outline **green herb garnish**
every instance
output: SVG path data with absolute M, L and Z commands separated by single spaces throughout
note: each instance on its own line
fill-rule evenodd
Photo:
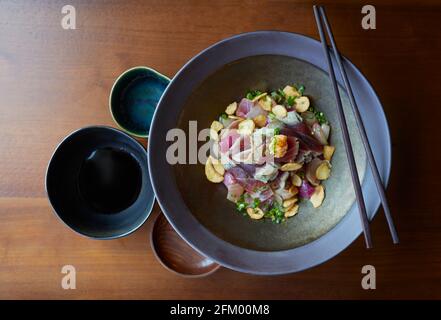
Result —
M 323 112 L 317 112 L 315 115 L 317 119 L 320 124 L 324 124 L 327 123 L 327 120 Z
M 277 223 L 278 224 L 284 221 L 285 220 L 284 213 L 284 212 L 280 204 L 276 203 L 275 203 L 270 210 L 265 213 L 265 217 L 271 219 L 273 223 Z
M 300 85 L 298 89 L 298 91 L 302 96 L 304 94 L 305 88 L 303 85 Z
M 227 113 L 223 112 L 222 114 L 221 112 L 220 118 L 225 119 L 229 118 L 228 117 Z
M 282 89 L 278 89 L 277 92 L 281 97 L 285 99 L 286 97 L 286 96 L 283 90 Z
M 293 96 L 289 96 L 287 99 L 287 103 L 289 106 L 293 106 L 295 102 L 295 98 L 297 98 Z
M 246 94 L 246 98 L 249 100 L 253 100 L 253 99 L 261 94 L 262 94 L 262 92 L 258 90 L 249 90 Z
M 323 112 L 315 110 L 315 108 L 311 106 L 310 106 L 308 110 L 308 111 L 312 112 L 319 123 L 320 124 L 327 124 L 328 122 L 326 118 L 326 117 Z
M 260 199 L 257 198 L 253 199 L 252 209 L 253 208 L 258 208 L 261 202 Z
M 247 202 L 245 200 L 244 194 L 242 194 L 236 203 L 236 208 L 239 212 L 244 213 L 248 206 Z
M 271 151 L 274 156 L 276 154 L 277 138 L 274 136 L 270 142 L 269 149 L 270 147 L 270 153 Z
M 270 120 L 274 120 L 276 117 L 274 113 L 270 112 L 268 113 L 268 117 Z
M 285 94 L 282 89 L 279 89 L 276 91 L 271 92 L 271 96 L 274 100 L 276 103 L 281 104 L 283 103 L 286 97 Z
M 282 130 L 278 127 L 274 129 L 274 133 L 275 135 L 279 135 L 280 134 L 280 130 Z
M 270 95 L 271 95 L 272 99 L 273 99 L 277 102 L 279 102 L 280 96 L 276 93 L 278 92 L 272 91 Z

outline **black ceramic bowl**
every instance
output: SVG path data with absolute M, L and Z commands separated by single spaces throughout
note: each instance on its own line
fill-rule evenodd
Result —
M 360 235 L 362 230 L 336 110 L 335 103 L 320 42 L 298 34 L 272 31 L 259 31 L 235 36 L 224 40 L 206 49 L 191 60 L 176 74 L 165 91 L 155 112 L 149 138 L 149 168 L 155 193 L 164 214 L 175 229 L 191 246 L 204 255 L 224 266 L 239 271 L 257 274 L 280 274 L 300 271 L 324 262 L 338 254 Z M 171 128 L 181 128 L 187 136 L 194 135 L 189 128 L 189 121 L 196 121 L 198 130 L 210 127 L 211 122 L 219 116 L 232 101 L 239 101 L 248 89 L 270 91 L 290 83 L 301 83 L 306 87 L 305 94 L 312 98 L 315 107 L 325 113 L 332 126 L 331 142 L 336 148 L 332 161 L 332 175 L 325 183 L 326 197 L 322 206 L 315 210 L 308 201 L 301 202 L 298 215 L 279 225 L 260 220 L 256 221 L 238 214 L 233 203 L 226 199 L 227 190 L 223 184 L 213 184 L 206 179 L 203 163 L 170 165 L 166 156 L 171 142 L 167 141 L 167 134 Z M 352 86 L 383 181 L 387 182 L 391 166 L 391 144 L 387 122 L 380 102 L 369 82 L 352 63 L 345 59 L 343 63 Z M 380 202 L 372 175 L 366 164 L 366 157 L 346 93 L 341 86 L 342 80 L 337 71 L 343 103 L 369 218 L 373 218 Z
M 46 175 L 46 189 L 49 200 L 57 216 L 68 226 L 75 231 L 85 236 L 97 239 L 112 239 L 127 235 L 141 226 L 150 214 L 154 201 L 154 197 L 147 167 L 147 153 L 141 144 L 131 137 L 117 129 L 101 126 L 94 126 L 80 129 L 72 133 L 63 140 L 56 149 L 50 161 Z

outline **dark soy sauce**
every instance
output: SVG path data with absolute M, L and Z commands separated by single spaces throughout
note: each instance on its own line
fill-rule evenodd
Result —
M 107 147 L 95 150 L 84 160 L 80 170 L 78 184 L 80 193 L 89 206 L 98 212 L 108 214 L 120 212 L 133 204 L 137 198 L 141 189 L 142 181 L 142 174 L 140 166 L 138 162 L 130 153 L 117 149 Z

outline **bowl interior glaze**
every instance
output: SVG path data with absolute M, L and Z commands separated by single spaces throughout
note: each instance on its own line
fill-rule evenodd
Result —
M 184 201 L 192 213 L 203 226 L 225 241 L 247 249 L 266 251 L 273 251 L 291 249 L 313 241 L 329 231 L 343 218 L 354 202 L 355 198 L 340 128 L 332 90 L 327 74 L 311 64 L 295 58 L 277 55 L 263 55 L 244 58 L 230 63 L 208 77 L 195 89 L 185 103 L 177 125 L 189 135 L 189 121 L 197 121 L 198 131 L 209 126 L 224 111 L 226 106 L 233 101 L 240 101 L 248 89 L 258 89 L 262 91 L 271 91 L 287 84 L 302 84 L 306 87 L 305 94 L 311 98 L 312 105 L 325 113 L 332 127 L 331 134 L 331 144 L 337 147 L 332 160 L 332 175 L 324 184 L 327 195 L 322 206 L 316 209 L 307 201 L 301 201 L 299 213 L 282 224 L 275 224 L 270 221 L 252 220 L 237 213 L 234 204 L 226 199 L 227 190 L 223 184 L 213 184 L 206 179 L 203 164 L 188 165 L 184 164 L 175 166 L 175 174 L 178 187 Z M 343 98 L 343 105 L 345 110 L 360 179 L 363 179 L 366 166 L 366 157 L 346 93 L 340 90 Z

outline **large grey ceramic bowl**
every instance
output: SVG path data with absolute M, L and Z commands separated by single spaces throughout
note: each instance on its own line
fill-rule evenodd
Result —
M 164 213 L 176 230 L 193 248 L 224 266 L 239 271 L 257 274 L 280 274 L 300 271 L 326 261 L 340 252 L 362 233 L 347 161 L 330 84 L 320 43 L 313 39 L 298 34 L 270 31 L 263 31 L 238 35 L 220 42 L 200 53 L 183 67 L 173 79 L 164 93 L 154 116 L 149 143 L 149 168 L 157 198 Z M 282 224 L 274 224 L 268 221 L 253 221 L 237 213 L 234 204 L 226 200 L 226 188 L 221 184 L 211 184 L 205 177 L 203 164 L 167 164 L 166 152 L 171 143 L 166 141 L 167 130 L 181 127 L 189 135 L 189 121 L 197 121 L 198 130 L 209 127 L 230 102 L 239 100 L 248 89 L 272 90 L 290 83 L 301 83 L 306 87 L 305 94 L 311 97 L 315 106 L 326 114 L 332 126 L 331 144 L 336 145 L 331 178 L 325 182 L 326 196 L 324 203 L 319 209 L 314 209 L 307 201 L 301 204 L 299 214 Z M 386 119 L 379 100 L 369 83 L 353 64 L 345 59 L 344 64 L 353 88 L 383 180 L 388 181 L 391 163 L 390 137 Z M 342 95 L 359 173 L 369 216 L 371 220 L 379 206 L 380 200 L 376 193 L 372 175 L 366 164 L 366 157 L 346 95 L 342 89 Z

